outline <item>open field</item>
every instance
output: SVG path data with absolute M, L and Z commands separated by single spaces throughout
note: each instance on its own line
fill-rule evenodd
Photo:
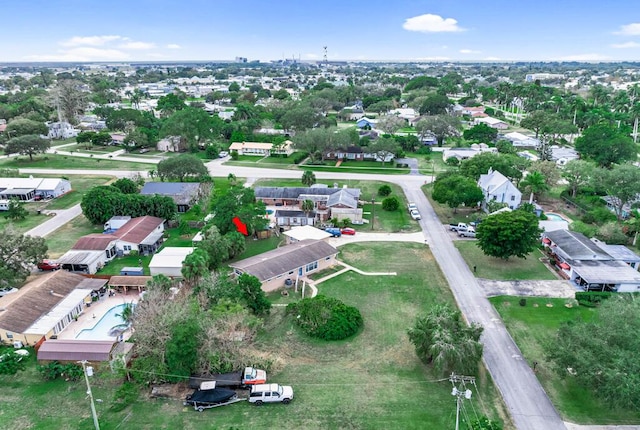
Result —
M 77 143 L 77 144 L 65 146 L 59 149 L 62 151 L 67 152 L 71 152 L 94 153 L 101 154 L 110 153 L 118 151 L 123 149 L 119 146 L 112 145 L 110 146 L 86 145 L 83 143 Z
M 98 369 L 91 381 L 94 397 L 101 400 L 96 406 L 102 429 L 110 430 L 130 428 L 141 429 L 262 428 L 310 429 L 438 429 L 453 428 L 455 420 L 455 402 L 451 395 L 451 384 L 418 361 L 405 333 L 414 318 L 438 302 L 454 303 L 448 288 L 427 247 L 416 245 L 386 243 L 345 246 L 342 258 L 364 270 L 394 270 L 400 275 L 393 277 L 367 277 L 350 273 L 319 286 L 321 293 L 334 296 L 361 309 L 365 323 L 364 329 L 352 338 L 335 343 L 309 339 L 300 332 L 282 307 L 274 308 L 257 337 L 257 347 L 277 361 L 279 370 L 271 372 L 270 381 L 293 385 L 296 397 L 290 405 L 268 405 L 256 407 L 244 402 L 199 413 L 183 406 L 180 399 L 153 400 L 148 398 L 149 387 L 142 388 L 141 394 L 122 411 L 113 408 L 113 398 L 118 382 L 106 367 Z M 34 361 L 31 357 L 27 371 L 12 377 L 0 376 L 3 406 L 0 416 L 0 427 L 13 429 L 36 428 L 44 430 L 92 428 L 91 416 L 84 382 L 42 381 L 36 371 Z M 486 373 L 481 371 L 472 401 L 477 413 L 496 417 L 502 405 Z
M 513 257 L 508 260 L 487 256 L 483 252 L 476 244 L 476 240 L 466 240 L 462 241 L 454 241 L 454 245 L 459 251 L 470 268 L 476 266 L 477 270 L 475 275 L 480 278 L 495 280 L 558 280 L 557 276 L 553 273 L 539 259 L 544 256 L 540 251 L 536 249 L 524 259 Z
M 36 168 L 59 169 L 63 171 L 67 171 L 75 169 L 92 169 L 108 171 L 109 170 L 140 170 L 145 171 L 149 169 L 149 163 L 140 163 L 125 161 L 105 159 L 80 157 L 46 154 L 48 155 L 39 155 L 34 157 L 33 161 L 30 161 L 28 157 L 13 157 L 0 160 L 0 168 Z
M 100 233 L 103 231 L 102 226 L 93 225 L 82 215 L 80 215 L 71 221 L 63 226 L 54 233 L 45 238 L 45 240 L 49 248 L 49 258 L 58 258 L 71 248 L 80 237 L 92 233 Z
M 0 232 L 8 228 L 12 228 L 15 232 L 19 233 L 23 233 L 32 229 L 33 228 L 50 219 L 47 215 L 38 215 L 35 210 L 28 205 L 23 206 L 30 212 L 25 219 L 21 220 L 11 220 L 7 218 L 4 214 L 0 214 Z
M 615 409 L 601 403 L 593 393 L 576 384 L 570 378 L 562 380 L 552 369 L 551 365 L 544 356 L 543 345 L 551 341 L 561 323 L 579 319 L 588 321 L 597 317 L 598 309 L 579 306 L 565 307 L 567 299 L 526 298 L 526 307 L 518 305 L 519 297 L 500 296 L 489 299 L 500 314 L 508 330 L 528 362 L 538 361 L 537 375 L 552 401 L 565 420 L 582 424 L 638 424 L 640 420 L 640 412 L 636 411 Z

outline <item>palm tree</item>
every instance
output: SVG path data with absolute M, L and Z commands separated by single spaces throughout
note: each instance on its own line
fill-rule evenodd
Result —
M 316 182 L 316 178 L 314 173 L 310 170 L 305 170 L 302 175 L 301 181 L 303 185 L 309 187 L 315 184 Z
M 121 317 L 123 321 L 127 324 L 129 324 L 132 322 L 135 308 L 135 306 L 132 301 L 129 303 L 125 303 L 121 313 L 115 315 Z
M 534 195 L 541 193 L 548 190 L 549 186 L 546 184 L 545 177 L 542 173 L 536 171 L 530 173 L 522 180 L 520 184 L 523 189 L 530 192 L 530 196 L 529 203 L 532 204 L 534 200 Z
M 309 217 L 309 213 L 313 211 L 315 207 L 315 205 L 313 201 L 308 199 L 302 202 L 301 206 L 301 210 L 304 211 L 307 218 Z

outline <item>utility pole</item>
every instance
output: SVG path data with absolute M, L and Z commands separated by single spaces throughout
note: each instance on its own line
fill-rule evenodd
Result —
M 93 368 L 90 366 L 85 366 L 89 363 L 87 360 L 83 360 L 78 362 L 82 364 L 82 365 L 86 383 L 87 387 L 87 393 L 89 397 L 91 406 L 92 413 L 94 424 L 96 430 L 100 430 L 100 428 L 98 420 L 93 397 L 89 381 L 89 376 L 93 376 Z
M 371 230 L 374 230 L 374 226 L 375 210 L 375 199 L 373 196 L 371 200 L 372 205 L 371 214 L 372 214 L 371 221 Z
M 462 403 L 465 399 L 470 400 L 472 395 L 471 390 L 465 388 L 466 383 L 475 384 L 475 377 L 466 376 L 458 375 L 452 373 L 449 379 L 452 383 L 453 387 L 451 394 L 456 397 L 456 421 L 455 430 L 459 430 L 459 420 L 460 410 Z M 458 387 L 455 385 L 458 384 Z

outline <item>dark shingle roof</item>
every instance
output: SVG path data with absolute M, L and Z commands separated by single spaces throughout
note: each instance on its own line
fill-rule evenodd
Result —
M 573 260 L 613 260 L 613 258 L 588 238 L 580 233 L 564 230 L 556 230 L 554 231 L 546 232 L 545 236 L 549 238 L 567 257 Z
M 244 272 L 257 277 L 261 282 L 283 274 L 293 271 L 310 263 L 320 260 L 338 253 L 337 249 L 323 241 L 313 240 L 304 240 L 293 244 L 284 246 L 271 251 L 230 264 L 230 267 L 238 269 Z
M 176 204 L 190 204 L 198 195 L 200 188 L 200 183 L 194 182 L 146 182 L 140 193 L 144 195 L 150 195 L 159 194 L 157 195 L 172 197 Z

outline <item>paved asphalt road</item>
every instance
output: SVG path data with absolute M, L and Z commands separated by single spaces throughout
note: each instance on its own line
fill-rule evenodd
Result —
M 422 215 L 421 226 L 434 255 L 450 285 L 457 303 L 468 321 L 481 324 L 485 329 L 482 338 L 486 366 L 500 392 L 518 430 L 566 430 L 565 425 L 536 378 L 528 363 L 522 358 L 519 350 L 459 253 L 420 188 L 425 182 L 425 177 L 416 175 L 397 176 L 393 175 L 358 174 L 357 180 L 384 180 L 401 185 L 409 201 L 415 201 Z M 225 177 L 230 173 L 253 181 L 258 178 L 300 178 L 301 174 L 300 170 L 272 169 L 264 169 L 221 165 L 219 159 L 206 164 L 212 176 Z M 335 179 L 347 181 L 354 178 L 354 174 L 345 174 L 330 172 L 315 172 L 317 179 Z M 60 173 L 37 169 L 23 169 L 22 173 Z M 134 172 L 118 171 L 109 173 L 121 177 L 131 176 Z M 104 174 L 104 171 L 89 171 L 77 171 L 80 174 Z
M 45 237 L 64 225 L 82 213 L 80 205 L 80 203 L 66 210 L 62 210 L 48 211 L 55 214 L 55 216 L 25 233 L 24 235 Z

